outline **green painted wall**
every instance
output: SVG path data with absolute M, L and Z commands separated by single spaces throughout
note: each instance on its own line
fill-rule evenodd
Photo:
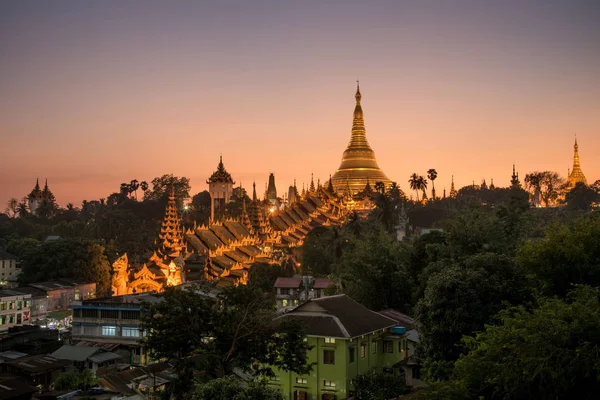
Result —
M 379 369 L 392 366 L 404 358 L 404 353 L 400 351 L 399 343 L 403 336 L 378 333 L 363 336 L 352 340 L 342 339 L 335 339 L 335 344 L 327 343 L 325 337 L 307 337 L 308 343 L 313 347 L 309 352 L 309 363 L 315 363 L 310 374 L 303 376 L 275 369 L 276 378 L 268 382 L 271 386 L 279 389 L 287 400 L 293 400 L 295 390 L 302 390 L 307 392 L 307 400 L 321 400 L 324 393 L 330 393 L 335 394 L 338 400 L 345 399 L 353 388 L 350 381 L 359 374 L 363 374 L 374 368 Z M 324 350 L 334 350 L 334 365 L 324 363 Z M 393 341 L 393 353 L 383 353 L 383 340 Z M 349 348 L 354 348 L 354 361 L 350 362 Z M 328 387 L 324 386 L 325 381 L 331 381 L 335 383 L 335 387 Z M 364 345 L 364 358 L 361 354 L 361 345 Z M 306 383 L 301 382 L 296 379 L 305 379 Z

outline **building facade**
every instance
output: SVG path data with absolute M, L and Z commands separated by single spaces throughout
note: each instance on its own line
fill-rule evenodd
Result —
M 73 302 L 72 308 L 73 314 L 72 331 L 71 335 L 73 342 L 79 345 L 90 346 L 99 346 L 122 356 L 125 363 L 132 365 L 143 365 L 149 362 L 144 351 L 139 342 L 143 338 L 143 333 L 140 329 L 140 317 L 142 310 L 142 302 L 158 302 L 159 297 L 146 293 L 120 296 L 114 296 L 109 298 L 79 301 Z
M 298 276 L 294 277 L 278 277 L 274 285 L 274 288 L 276 297 L 277 309 L 280 312 L 285 312 L 293 309 L 306 300 L 310 299 L 323 297 L 327 288 L 334 283 L 330 280 L 325 278 L 314 278 L 311 276 Z
M 13 291 L 13 290 L 8 289 L 6 290 L 0 290 L 0 332 L 4 332 L 9 330 L 9 328 L 17 326 L 28 325 L 30 320 L 31 295 Z
M 19 270 L 17 267 L 17 257 L 13 255 L 2 250 L 0 250 L 0 286 L 6 286 L 8 283 L 8 278 L 14 275 Z
M 308 355 L 309 363 L 315 363 L 311 372 L 307 376 L 275 369 L 275 377 L 269 381 L 269 385 L 280 390 L 286 400 L 338 400 L 350 398 L 354 393 L 353 379 L 358 375 L 366 373 L 373 369 L 399 373 L 400 368 L 399 363 L 406 358 L 406 341 L 405 328 L 399 326 L 395 320 L 369 310 L 345 295 L 335 295 L 310 300 L 278 318 L 291 318 L 299 322 L 306 331 L 308 344 L 313 346 Z

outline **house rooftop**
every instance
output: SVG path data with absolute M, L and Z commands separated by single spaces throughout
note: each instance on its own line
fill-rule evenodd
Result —
M 29 284 L 29 286 L 43 290 L 47 291 L 68 288 L 70 288 L 81 285 L 94 284 L 93 282 L 85 282 L 69 279 L 60 279 L 54 281 L 42 282 Z
M 302 278 L 300 277 L 278 277 L 274 285 L 275 288 L 299 288 L 302 282 Z
M 59 360 L 52 356 L 48 355 L 33 355 L 19 358 L 5 362 L 9 365 L 20 370 L 35 374 L 51 370 L 62 368 L 68 365 L 70 361 L 64 360 Z
M 14 255 L 7 252 L 3 250 L 0 250 L 0 260 L 17 260 L 17 256 Z
M 64 345 L 50 355 L 54 357 L 61 360 L 78 361 L 85 361 L 96 353 L 100 351 L 100 348 L 96 347 L 73 346 L 69 345 Z
M 283 320 L 291 319 L 298 321 L 305 330 L 307 335 L 312 336 L 343 338 L 353 338 L 392 327 L 398 325 L 395 320 L 370 310 L 346 295 L 342 294 L 314 299 L 311 299 L 287 313 L 277 319 Z
M 400 325 L 404 327 L 408 330 L 414 326 L 415 322 L 414 318 L 413 318 L 408 315 L 393 309 L 387 309 L 379 312 L 379 314 L 383 315 L 396 321 Z

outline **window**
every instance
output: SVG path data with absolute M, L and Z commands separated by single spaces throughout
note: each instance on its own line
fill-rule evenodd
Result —
M 325 387 L 331 388 L 335 388 L 336 387 L 336 383 L 333 381 L 328 380 L 324 380 L 323 385 Z
M 383 341 L 383 352 L 386 353 L 392 353 L 394 352 L 393 347 L 393 341 Z
M 122 319 L 135 320 L 139 320 L 140 316 L 140 311 L 121 311 L 121 317 Z
M 290 292 L 289 288 L 281 288 L 279 289 L 280 295 L 289 295 L 289 290 Z
M 405 350 L 405 341 L 403 340 L 401 340 L 398 342 L 399 346 L 399 352 L 404 352 Z
M 349 350 L 349 363 L 350 363 L 354 362 L 355 356 L 355 349 L 354 347 L 350 347 Z
M 81 317 L 82 311 L 81 309 L 74 308 L 73 311 L 73 316 L 74 318 L 78 318 Z
M 16 304 L 17 304 L 16 306 L 17 308 L 15 309 L 20 310 L 21 310 L 23 306 L 23 304 L 21 300 L 18 300 Z
M 322 394 L 321 400 L 336 400 L 336 395 L 331 393 L 326 393 Z
M 9 310 L 14 310 L 15 308 L 15 303 L 14 301 L 10 301 L 9 304 Z
M 377 342 L 372 342 L 371 345 L 371 350 L 372 354 L 376 354 L 377 352 Z
M 117 310 L 100 310 L 100 318 L 113 319 L 118 319 L 119 317 L 119 311 Z
M 366 345 L 367 344 L 363 343 L 360 348 L 360 355 L 361 359 L 364 359 L 366 356 Z
M 23 323 L 22 322 L 22 314 L 20 313 L 17 314 L 17 319 L 16 323 L 19 324 Z
M 125 337 L 138 337 L 140 336 L 140 332 L 139 328 L 125 327 L 123 327 L 122 330 L 122 336 Z
M 293 305 L 296 306 L 298 306 L 298 300 L 296 299 L 293 300 Z
M 297 377 L 296 379 L 296 383 L 299 384 L 307 384 L 307 379 L 303 377 Z
M 30 300 L 26 300 L 24 303 L 24 307 L 27 308 L 29 308 L 31 306 L 31 302 Z
M 324 350 L 323 353 L 323 360 L 324 364 L 335 364 L 335 351 L 333 350 Z
M 6 310 L 7 308 L 7 302 L 4 301 L 0 303 L 0 310 Z
M 116 327 L 114 326 L 102 326 L 102 335 L 105 336 L 116 336 Z
M 335 338 L 327 338 L 326 336 L 325 341 L 325 343 L 328 344 L 335 344 Z
M 82 309 L 82 317 L 85 318 L 98 318 L 98 310 L 94 309 Z
M 283 307 L 287 307 L 288 305 L 288 301 L 289 300 L 286 299 L 282 300 L 282 305 Z

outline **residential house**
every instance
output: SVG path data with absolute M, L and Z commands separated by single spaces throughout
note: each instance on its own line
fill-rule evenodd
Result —
M 416 350 L 420 341 L 420 333 L 414 328 L 415 320 L 411 317 L 398 311 L 390 309 L 378 312 L 381 314 L 396 321 L 400 325 L 406 328 L 405 353 L 406 357 L 397 365 L 403 370 L 406 380 L 406 385 L 409 387 L 420 386 L 425 383 L 421 380 L 421 360 L 416 353 Z
M 117 364 L 122 361 L 123 357 L 121 355 L 108 351 L 104 351 L 99 347 L 76 346 L 68 345 L 64 345 L 53 353 L 51 355 L 60 360 L 66 360 L 71 363 L 67 369 L 68 372 L 75 371 L 80 371 L 84 369 L 88 369 L 95 375 L 100 368 L 105 372 L 109 370 L 111 366 L 116 370 Z
M 282 315 L 279 319 L 293 319 L 299 322 L 306 332 L 308 344 L 313 347 L 308 353 L 309 363 L 315 363 L 310 374 L 302 375 L 275 369 L 275 376 L 268 384 L 280 390 L 286 400 L 335 400 L 346 399 L 354 395 L 353 378 L 374 369 L 393 372 L 399 362 L 405 358 L 406 339 L 405 330 L 393 319 L 372 311 L 345 295 L 337 295 L 310 299 L 305 303 Z
M 23 294 L 10 289 L 6 289 L 4 290 L 0 290 L 0 332 L 7 331 L 12 327 L 25 325 L 29 325 L 30 316 L 31 294 Z
M 11 254 L 6 252 L 7 251 L 0 250 L 0 286 L 7 286 L 7 279 L 11 276 L 17 273 L 19 270 L 17 267 L 17 257 Z
M 143 333 L 140 329 L 140 315 L 142 311 L 142 302 L 148 302 L 152 303 L 160 301 L 160 297 L 150 293 L 141 293 L 107 298 L 73 301 L 71 307 L 73 312 L 72 331 L 72 340 L 80 345 L 89 346 L 98 346 L 123 356 L 126 363 L 133 365 L 143 365 L 147 363 L 147 358 L 139 343 Z
M 69 362 L 65 360 L 59 360 L 49 355 L 31 355 L 4 362 L 6 371 L 19 377 L 29 384 L 36 386 L 39 385 L 46 388 L 57 378 L 60 373 L 65 372 L 67 366 Z
M 329 279 L 323 278 L 314 278 L 311 276 L 298 276 L 294 277 L 278 277 L 274 285 L 276 297 L 277 310 L 281 312 L 286 312 L 296 307 L 301 303 L 309 299 L 323 297 L 325 290 L 333 283 Z
M 59 333 L 57 330 L 43 329 L 39 326 L 33 325 L 25 325 L 9 328 L 8 332 L 0 335 L 0 351 L 4 352 L 13 350 L 26 353 L 30 355 L 45 354 L 50 353 L 59 348 L 62 344 L 59 338 Z
M 60 279 L 53 281 L 29 284 L 28 286 L 41 290 L 46 293 L 47 299 L 47 312 L 49 313 L 68 310 L 73 301 L 92 299 L 96 296 L 96 282 L 82 282 L 70 279 Z

